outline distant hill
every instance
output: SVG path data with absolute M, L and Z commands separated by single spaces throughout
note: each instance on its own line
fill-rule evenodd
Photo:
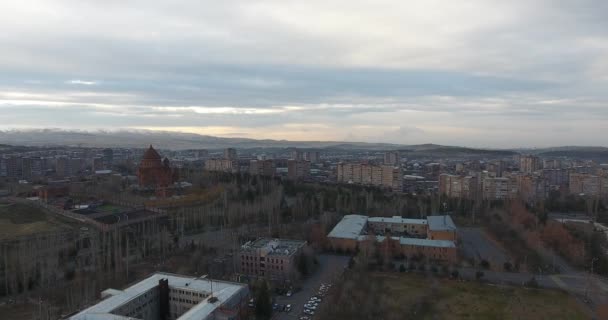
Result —
M 169 132 L 145 130 L 95 131 L 87 131 L 52 129 L 34 129 L 32 130 L 10 130 L 0 131 L 0 144 L 16 146 L 43 147 L 77 146 L 84 147 L 118 147 L 141 148 L 151 144 L 159 148 L 176 150 L 191 149 L 219 149 L 230 147 L 241 149 L 253 149 L 276 150 L 294 147 L 305 149 L 379 152 L 389 150 L 398 150 L 408 157 L 485 157 L 492 158 L 507 157 L 517 153 L 515 151 L 507 150 L 480 149 L 452 146 L 445 146 L 434 144 L 404 145 L 385 143 L 351 142 L 335 141 L 300 141 L 272 140 L 268 139 L 260 140 L 244 138 L 227 138 L 189 133 Z
M 267 139 L 261 140 L 242 138 L 227 138 L 187 133 L 141 130 L 101 131 L 73 131 L 54 129 L 37 129 L 33 130 L 12 130 L 0 131 L 0 144 L 44 147 L 53 146 L 109 147 L 140 147 L 152 144 L 161 149 L 219 149 L 230 147 L 243 149 L 264 148 L 287 148 L 291 147 L 306 148 L 338 148 L 348 150 L 356 149 L 373 150 L 381 150 L 400 149 L 402 145 L 382 143 L 349 142 L 331 141 L 301 141 L 273 140 Z

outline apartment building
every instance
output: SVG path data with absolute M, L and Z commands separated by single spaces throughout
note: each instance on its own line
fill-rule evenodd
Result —
M 304 160 L 308 161 L 312 163 L 316 163 L 320 161 L 320 152 L 318 151 L 308 151 L 304 153 L 303 161 Z
M 482 195 L 483 199 L 488 200 L 501 200 L 510 199 L 516 196 L 519 192 L 516 183 L 509 178 L 505 177 L 485 177 L 482 181 Z
M 511 177 L 511 181 L 515 181 L 517 188 L 518 194 L 521 199 L 528 202 L 533 202 L 545 198 L 548 190 L 546 181 L 541 175 L 525 174 L 512 174 Z
M 223 154 L 223 158 L 229 160 L 236 160 L 238 159 L 237 150 L 233 148 L 225 148 Z
M 400 153 L 399 151 L 389 151 L 384 153 L 384 163 L 385 165 L 396 166 L 400 165 L 401 158 Z
M 543 169 L 541 173 L 542 176 L 548 186 L 552 186 L 556 187 L 567 186 L 569 185 L 569 176 L 572 171 L 569 169 Z
M 349 183 L 356 184 L 380 186 L 393 189 L 394 190 L 401 190 L 403 185 L 403 176 L 400 168 L 398 167 L 383 165 L 359 164 L 339 163 L 337 166 L 337 181 L 343 183 Z
M 275 172 L 275 165 L 273 160 L 271 159 L 268 159 L 264 160 L 251 160 L 250 163 L 249 168 L 249 172 L 251 175 L 270 176 L 274 176 Z
M 295 180 L 306 179 L 310 177 L 310 170 L 311 166 L 309 161 L 301 160 L 288 160 L 288 178 L 291 180 Z
M 467 176 L 444 174 L 439 175 L 439 193 L 447 196 L 452 198 L 475 199 L 478 194 L 478 179 L 473 176 Z
M 542 168 L 541 163 L 542 165 L 540 158 L 536 156 L 528 155 L 522 155 L 520 158 L 520 171 L 526 173 L 532 173 Z
M 239 166 L 237 160 L 227 159 L 209 159 L 205 161 L 205 168 L 207 171 L 226 172 L 234 173 L 239 171 Z
M 601 192 L 601 181 L 600 176 L 590 174 L 582 173 L 571 173 L 569 176 L 569 190 L 571 194 L 580 195 L 595 196 L 599 196 Z

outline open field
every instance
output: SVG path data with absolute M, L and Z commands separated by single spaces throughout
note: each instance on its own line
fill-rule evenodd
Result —
M 70 224 L 59 217 L 45 213 L 42 209 L 33 207 L 18 203 L 4 203 L 0 202 L 0 240 L 23 236 L 31 235 L 39 233 L 59 231 L 71 228 Z
M 567 294 L 557 290 L 544 290 L 509 287 L 502 287 L 475 282 L 462 282 L 453 280 L 428 277 L 416 274 L 386 273 L 367 273 L 349 278 L 337 288 L 330 300 L 331 310 L 324 310 L 321 319 L 361 319 L 370 317 L 388 319 L 442 319 L 449 320 L 472 319 L 555 319 L 573 320 L 589 318 L 575 300 Z M 364 290 L 365 294 L 360 294 L 360 290 Z

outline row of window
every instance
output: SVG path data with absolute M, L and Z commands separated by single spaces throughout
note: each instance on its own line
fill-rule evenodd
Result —
M 207 296 L 207 295 L 203 293 L 185 290 L 175 289 L 171 288 L 173 289 L 170 289 L 170 292 L 175 294 L 188 295 L 198 297 L 204 298 L 203 297 Z
M 198 301 L 182 298 L 175 297 L 171 297 L 170 300 L 176 302 L 192 304 L 197 304 L 201 301 L 200 300 Z

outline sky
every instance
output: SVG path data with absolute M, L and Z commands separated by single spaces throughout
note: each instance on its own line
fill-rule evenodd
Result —
M 171 0 L 6 0 L 0 3 L 0 129 L 56 128 L 86 130 L 144 129 L 189 132 L 226 137 L 383 142 L 406 144 L 429 143 L 478 147 L 538 147 L 568 145 L 607 146 L 608 114 L 608 0 L 471 0 L 467 1 L 247 0 L 241 1 Z

